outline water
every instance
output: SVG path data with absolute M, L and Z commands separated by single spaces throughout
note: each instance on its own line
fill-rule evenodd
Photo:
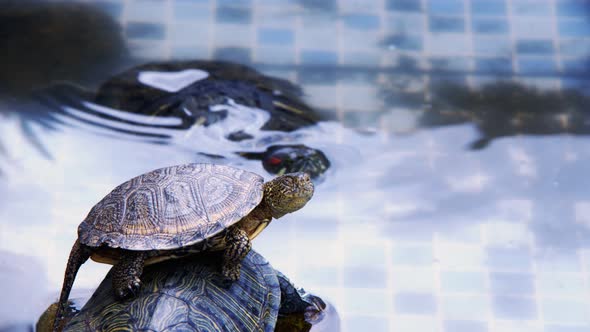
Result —
M 584 70 L 572 70 L 576 62 L 584 69 L 587 17 L 581 2 L 553 1 L 443 1 L 437 2 L 359 1 L 296 1 L 231 3 L 219 1 L 133 1 L 100 3 L 116 21 L 122 23 L 131 58 L 118 62 L 121 68 L 146 61 L 182 58 L 228 58 L 252 64 L 266 73 L 297 81 L 303 86 L 310 104 L 338 118 L 290 133 L 257 131 L 267 113 L 235 104 L 217 106 L 230 112 L 228 121 L 175 133 L 167 145 L 153 144 L 58 116 L 51 122 L 44 111 L 24 112 L 16 102 L 4 103 L 0 131 L 2 145 L 0 210 L 1 294 L 0 327 L 33 321 L 56 297 L 77 225 L 99 199 L 121 182 L 151 169 L 186 162 L 218 162 L 198 152 L 228 156 L 223 162 L 271 177 L 258 162 L 235 157 L 234 151 L 262 151 L 269 141 L 302 143 L 324 151 L 332 165 L 309 204 L 302 210 L 274 222 L 254 242 L 254 247 L 297 284 L 330 301 L 339 313 L 343 331 L 584 331 L 590 328 L 590 246 L 586 171 L 589 157 Z M 82 267 L 75 284 L 77 294 L 86 294 L 101 281 L 110 266 L 89 262 Z M 254 141 L 230 142 L 219 138 L 246 125 L 257 135 Z M 87 81 L 66 75 L 48 76 L 53 81 L 68 79 L 94 86 L 119 67 L 111 67 Z M 507 79 L 544 90 L 494 89 L 485 84 Z M 21 95 L 23 85 L 14 85 L 11 95 Z M 559 92 L 570 87 L 578 88 L 578 95 Z M 190 31 L 196 31 L 209 37 L 196 40 Z M 555 28 L 550 36 L 544 26 Z

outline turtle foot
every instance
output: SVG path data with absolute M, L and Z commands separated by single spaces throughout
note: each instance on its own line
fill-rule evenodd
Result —
M 141 287 L 141 280 L 137 277 L 133 277 L 125 281 L 117 283 L 117 285 L 114 285 L 115 296 L 120 300 L 125 299 L 131 296 L 136 296 L 139 291 Z

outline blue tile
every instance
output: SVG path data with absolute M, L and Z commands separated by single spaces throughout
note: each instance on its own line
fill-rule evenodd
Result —
M 324 267 L 306 266 L 298 270 L 298 279 L 299 279 L 306 284 L 312 284 L 317 286 L 332 287 L 338 278 L 338 269 L 335 267 Z
M 406 246 L 399 245 L 393 247 L 392 254 L 392 263 L 395 265 L 424 266 L 431 266 L 434 260 L 433 255 L 433 250 L 431 246 L 419 245 L 414 246 L 410 245 Z
M 590 36 L 590 23 L 587 19 L 581 20 L 559 20 L 558 25 L 558 29 L 560 36 L 569 37 L 585 37 Z
M 508 25 L 505 19 L 478 18 L 473 18 L 472 21 L 472 30 L 474 33 L 485 34 L 508 34 Z
M 293 31 L 288 29 L 272 28 L 260 28 L 258 31 L 258 39 L 259 43 L 264 44 L 285 45 L 289 45 L 294 43 L 294 35 Z
M 211 0 L 174 0 L 174 4 L 177 5 L 186 5 L 190 4 L 195 5 L 209 5 Z
M 233 47 L 223 47 L 221 48 L 217 48 L 214 53 L 214 58 L 218 60 L 223 60 L 232 61 L 240 63 L 251 63 L 251 50 L 247 48 Z
M 537 316 L 536 304 L 533 298 L 516 297 L 508 296 L 494 296 L 492 301 L 493 303 L 493 310 L 495 318 L 506 319 L 515 319 L 520 320 L 535 319 Z
M 252 16 L 252 12 L 250 8 L 240 7 L 226 6 L 222 6 L 217 8 L 216 13 L 216 21 L 224 23 L 232 23 L 247 24 L 251 23 Z
M 580 58 L 582 59 L 567 60 L 563 60 L 562 58 L 562 68 L 564 72 L 577 73 L 589 73 L 590 71 L 590 59 L 586 58 Z
M 546 321 L 574 323 L 588 323 L 588 303 L 582 301 L 549 299 L 542 300 L 542 310 Z
M 490 273 L 490 281 L 492 293 L 496 295 L 529 295 L 534 294 L 535 290 L 534 283 L 534 279 L 533 275 L 529 274 L 503 273 Z
M 559 46 L 561 54 L 571 56 L 576 56 L 583 57 L 590 56 L 590 40 L 586 39 L 574 39 L 570 40 L 561 40 Z
M 365 30 L 378 29 L 380 26 L 380 19 L 377 15 L 361 14 L 350 14 L 343 17 L 344 24 L 349 27 L 354 29 Z
M 360 245 L 353 248 L 347 248 L 345 251 L 346 255 L 345 261 L 347 265 L 362 266 L 383 266 L 386 264 L 385 257 L 385 250 L 383 246 L 375 245 Z
M 386 48 L 394 50 L 397 49 L 405 50 L 418 51 L 422 50 L 423 46 L 422 35 L 416 35 L 398 34 L 385 37 L 380 44 Z
M 554 53 L 553 43 L 552 40 L 518 40 L 516 44 L 516 51 L 520 54 L 545 55 Z
M 508 58 L 476 58 L 476 69 L 478 72 L 495 73 L 508 73 L 513 71 L 512 59 Z
M 555 62 L 552 58 L 548 58 L 542 57 L 544 58 L 536 58 L 518 59 L 518 72 L 522 73 L 535 74 L 553 74 L 556 70 L 556 66 Z
M 465 28 L 464 18 L 443 17 L 439 17 L 431 16 L 429 19 L 429 30 L 432 32 L 449 32 L 460 33 L 464 32 Z
M 161 24 L 151 23 L 129 22 L 126 26 L 125 30 L 127 38 L 136 39 L 152 39 L 161 40 L 165 39 L 165 25 Z
M 96 1 L 92 4 L 103 11 L 113 18 L 118 19 L 120 16 L 122 12 L 123 6 L 123 4 L 119 2 L 103 1 Z
M 470 320 L 486 320 L 489 318 L 490 304 L 487 296 L 480 295 L 466 296 L 460 295 L 462 296 L 441 296 L 442 303 L 440 309 L 443 313 L 444 317 L 454 320 L 461 320 L 465 319 Z
M 385 269 L 377 268 L 371 268 L 369 267 L 349 268 L 348 267 L 343 269 L 343 282 L 345 287 L 358 288 L 386 288 L 387 278 L 387 274 Z
M 208 6 L 205 6 L 187 1 L 181 2 L 175 2 L 173 9 L 174 13 L 174 17 L 176 20 L 191 21 L 200 20 L 198 21 L 208 22 L 211 12 Z
M 394 304 L 396 313 L 407 314 L 434 315 L 437 311 L 437 307 L 434 295 L 427 293 L 418 293 L 405 292 L 401 293 L 394 294 Z
M 522 271 L 531 271 L 532 259 L 530 251 L 525 248 L 497 248 L 491 247 L 487 249 L 487 265 L 493 269 L 508 269 Z
M 336 0 L 294 0 L 304 8 L 312 12 L 324 13 L 327 12 L 332 12 L 336 11 L 338 7 L 337 8 Z
M 544 326 L 544 332 L 586 332 L 590 331 L 590 324 L 576 326 L 560 325 L 549 324 Z
M 488 56 L 500 56 L 507 57 L 511 56 L 512 50 L 511 41 L 507 38 L 504 37 L 500 38 L 489 38 L 487 37 L 483 38 L 473 37 L 474 50 L 476 54 Z
M 418 12 L 422 11 L 421 5 L 421 1 L 411 0 L 387 0 L 386 4 L 386 8 L 391 11 L 407 11 Z
M 471 0 L 471 9 L 472 15 L 490 15 L 497 16 L 506 14 L 506 5 L 505 0 Z
M 432 14 L 442 14 L 446 15 L 453 14 L 462 16 L 464 13 L 464 0 L 443 0 L 445 1 L 437 0 L 428 0 L 428 12 Z
M 486 275 L 482 272 L 463 272 L 441 271 L 440 277 L 441 279 L 441 291 L 444 293 L 482 293 L 486 292 Z
M 511 2 L 513 15 L 520 16 L 548 16 L 552 15 L 552 8 L 551 4 L 549 0 L 544 1 L 536 0 L 520 0 Z
M 387 319 L 383 317 L 365 316 L 359 316 L 347 315 L 344 320 L 344 324 L 348 331 L 389 331 L 389 323 Z
M 557 5 L 557 15 L 560 16 L 578 17 L 582 18 L 586 18 L 590 9 L 590 1 L 586 0 L 557 0 L 556 7 Z
M 336 65 L 338 62 L 338 55 L 336 52 L 326 51 L 303 50 L 301 53 L 301 62 L 305 64 L 312 64 L 317 65 L 319 64 L 324 65 L 328 64 L 332 65 Z
M 172 48 L 172 57 L 178 59 L 190 59 L 203 58 L 207 58 L 209 53 L 207 47 L 185 46 L 176 46 Z
M 471 59 L 466 57 L 458 56 L 454 57 L 433 57 L 429 59 L 430 65 L 433 70 L 456 71 L 471 71 Z
M 445 320 L 444 323 L 444 332 L 488 332 L 487 322 L 464 320 Z
M 252 4 L 252 0 L 217 0 L 217 2 L 218 6 L 223 5 L 233 5 L 248 6 Z

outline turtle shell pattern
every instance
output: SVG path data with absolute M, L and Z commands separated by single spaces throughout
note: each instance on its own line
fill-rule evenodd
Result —
M 278 279 L 272 267 L 261 255 L 251 250 L 242 263 L 241 276 L 229 289 L 218 286 L 215 281 L 221 277 L 215 259 L 211 259 L 206 263 L 199 259 L 184 259 L 171 261 L 146 267 L 142 276 L 142 288 L 135 297 L 122 302 L 115 299 L 111 287 L 110 272 L 83 308 L 66 326 L 64 331 L 213 331 L 274 331 L 279 309 L 281 292 Z
M 96 247 L 103 245 L 113 248 L 120 248 L 132 250 L 157 250 L 174 249 L 193 244 L 211 237 L 223 231 L 243 218 L 260 203 L 263 193 L 262 186 L 263 178 L 256 174 L 228 166 L 208 164 L 185 164 L 155 170 L 134 178 L 118 186 L 91 209 L 88 215 L 78 228 L 79 241 L 87 246 Z

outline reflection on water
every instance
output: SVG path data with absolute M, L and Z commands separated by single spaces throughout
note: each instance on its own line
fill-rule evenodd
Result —
M 119 183 L 152 169 L 187 162 L 216 162 L 241 167 L 272 178 L 262 162 L 241 157 L 267 151 L 271 145 L 303 145 L 323 152 L 331 165 L 306 209 L 272 224 L 255 240 L 254 247 L 292 280 L 333 303 L 341 316 L 343 330 L 406 331 L 555 331 L 588 329 L 590 251 L 588 183 L 586 173 L 590 148 L 587 133 L 584 71 L 571 70 L 587 56 L 585 4 L 567 1 L 509 2 L 463 1 L 419 2 L 385 1 L 364 6 L 352 0 L 329 1 L 321 8 L 309 1 L 268 3 L 253 10 L 250 1 L 212 6 L 206 1 L 174 1 L 171 22 L 149 22 L 151 10 L 129 10 L 160 6 L 155 1 L 117 11 L 133 47 L 160 61 L 169 57 L 230 57 L 303 84 L 306 102 L 314 108 L 331 111 L 339 121 L 324 121 L 287 132 L 260 130 L 269 116 L 256 105 L 227 102 L 212 108 L 226 117 L 205 118 L 206 125 L 190 125 L 180 129 L 159 128 L 178 124 L 175 119 L 159 118 L 143 129 L 120 120 L 139 121 L 120 109 L 105 108 L 87 91 L 75 91 L 75 97 L 17 112 L 19 105 L 2 106 L 0 133 L 5 157 L 1 158 L 0 247 L 15 264 L 2 264 L 0 294 L 17 294 L 2 304 L 0 327 L 12 324 L 10 317 L 32 321 L 56 296 L 76 227 L 94 204 Z M 95 288 L 110 267 L 92 263 L 82 268 L 75 286 L 78 290 Z M 236 37 L 236 28 L 251 27 L 256 20 L 256 41 L 253 46 Z M 205 31 L 212 36 L 205 45 L 194 44 L 192 31 Z M 160 45 L 171 45 L 169 53 L 160 54 Z M 551 27 L 551 38 L 543 35 L 544 27 Z M 26 288 L 33 279 L 39 288 Z M 199 18 L 216 18 L 204 24 Z

